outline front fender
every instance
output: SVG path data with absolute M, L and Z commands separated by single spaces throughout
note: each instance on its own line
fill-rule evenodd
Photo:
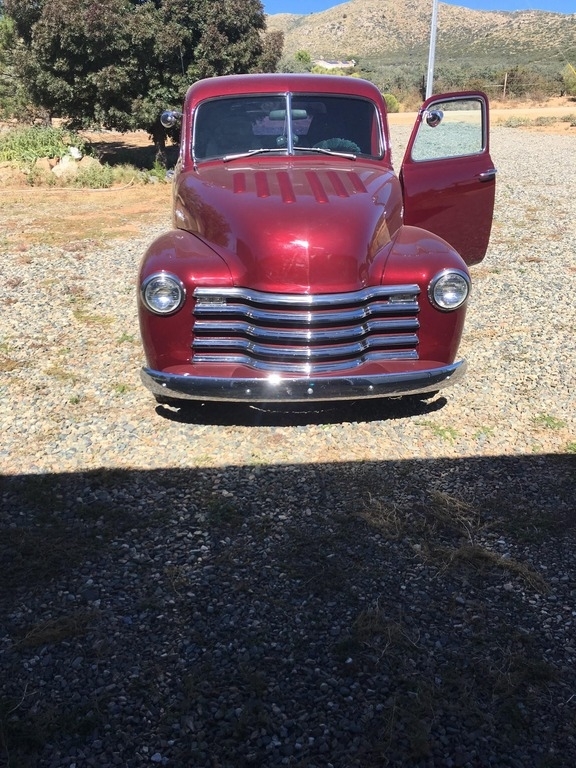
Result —
M 140 266 L 137 300 L 141 335 L 146 357 L 150 366 L 157 369 L 189 362 L 191 354 L 191 336 L 194 287 L 203 285 L 218 286 L 229 286 L 233 284 L 231 273 L 225 261 L 211 248 L 195 235 L 181 230 L 170 230 L 153 241 L 145 253 Z M 177 276 L 185 286 L 186 294 L 185 301 L 178 311 L 168 316 L 156 315 L 147 309 L 142 300 L 140 287 L 145 279 L 155 272 L 168 272 Z
M 208 278 L 211 285 L 229 285 L 232 278 L 229 268 L 222 257 L 199 237 L 185 230 L 173 229 L 161 235 L 153 241 L 146 251 L 142 260 L 140 270 L 140 282 L 153 273 L 159 271 L 174 272 L 186 285 L 190 282 L 199 285 Z
M 467 302 L 459 309 L 447 312 L 438 309 L 431 302 L 428 296 L 428 288 L 433 278 L 440 272 L 446 269 L 460 270 L 469 276 L 468 267 L 460 256 L 446 241 L 424 229 L 410 226 L 401 226 L 388 246 L 381 283 L 387 285 L 416 283 L 420 286 L 419 307 L 420 338 L 418 351 L 420 359 L 440 361 L 446 363 L 452 363 L 456 356 L 462 333 L 466 312 Z

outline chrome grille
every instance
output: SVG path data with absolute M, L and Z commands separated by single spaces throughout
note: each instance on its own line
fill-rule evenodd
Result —
M 316 295 L 267 293 L 240 288 L 197 288 L 194 293 L 195 301 L 192 352 L 192 363 L 217 363 L 240 364 L 265 371 L 311 375 L 354 368 L 366 362 L 377 361 L 418 359 L 418 285 L 376 286 L 354 292 Z

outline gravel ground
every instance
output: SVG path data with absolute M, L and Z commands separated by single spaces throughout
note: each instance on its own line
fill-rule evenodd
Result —
M 219 768 L 267 767 L 498 766 L 527 767 L 576 766 L 576 551 L 574 547 L 576 420 L 575 416 L 576 240 L 576 137 L 495 128 L 492 155 L 499 172 L 496 216 L 489 255 L 473 272 L 474 286 L 461 353 L 470 361 L 465 382 L 420 405 L 391 401 L 348 404 L 299 414 L 210 404 L 182 412 L 157 406 L 139 383 L 140 351 L 134 301 L 136 262 L 159 226 L 132 240 L 101 248 L 36 246 L 25 252 L 4 253 L 0 274 L 1 465 L 0 558 L 0 764 L 11 768 L 162 765 Z M 393 133 L 400 148 L 409 130 L 399 126 Z

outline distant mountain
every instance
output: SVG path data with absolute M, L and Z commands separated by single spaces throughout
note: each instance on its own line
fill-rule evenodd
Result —
M 280 14 L 268 16 L 268 30 L 282 30 L 285 36 L 285 54 L 289 56 L 300 50 L 306 50 L 312 58 L 351 59 L 374 59 L 382 63 L 412 63 L 428 56 L 432 3 L 426 0 L 350 0 L 325 11 L 306 15 Z M 495 12 L 481 11 L 440 3 L 438 16 L 437 61 L 469 63 L 476 65 L 501 63 L 510 66 L 553 60 L 576 64 L 576 13 L 568 15 L 538 11 Z

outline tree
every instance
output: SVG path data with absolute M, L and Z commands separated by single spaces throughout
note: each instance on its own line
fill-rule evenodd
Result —
M 280 62 L 279 66 L 282 72 L 301 73 L 310 72 L 313 66 L 310 54 L 304 50 L 300 50 L 295 53 L 293 57 L 283 57 Z
M 576 96 L 576 70 L 571 64 L 567 64 L 562 72 L 563 88 L 566 93 L 571 96 Z
M 0 112 L 5 113 L 10 83 L 13 78 L 13 69 L 11 65 L 11 53 L 14 43 L 14 23 L 9 19 L 0 15 Z
M 21 81 L 18 75 L 17 69 L 14 65 L 14 57 L 19 44 L 15 33 L 14 22 L 2 14 L 0 5 L 0 118 L 9 118 L 21 113 L 30 112 L 29 105 L 30 101 Z
M 65 117 L 76 128 L 98 125 L 123 131 L 142 127 L 151 133 L 158 148 L 163 150 L 166 133 L 158 121 L 162 109 L 180 106 L 187 87 L 197 79 L 218 75 L 273 70 L 281 55 L 282 37 L 265 35 L 265 17 L 261 0 L 4 0 L 4 12 L 12 18 L 22 42 L 19 70 L 36 104 L 45 108 L 51 116 Z

